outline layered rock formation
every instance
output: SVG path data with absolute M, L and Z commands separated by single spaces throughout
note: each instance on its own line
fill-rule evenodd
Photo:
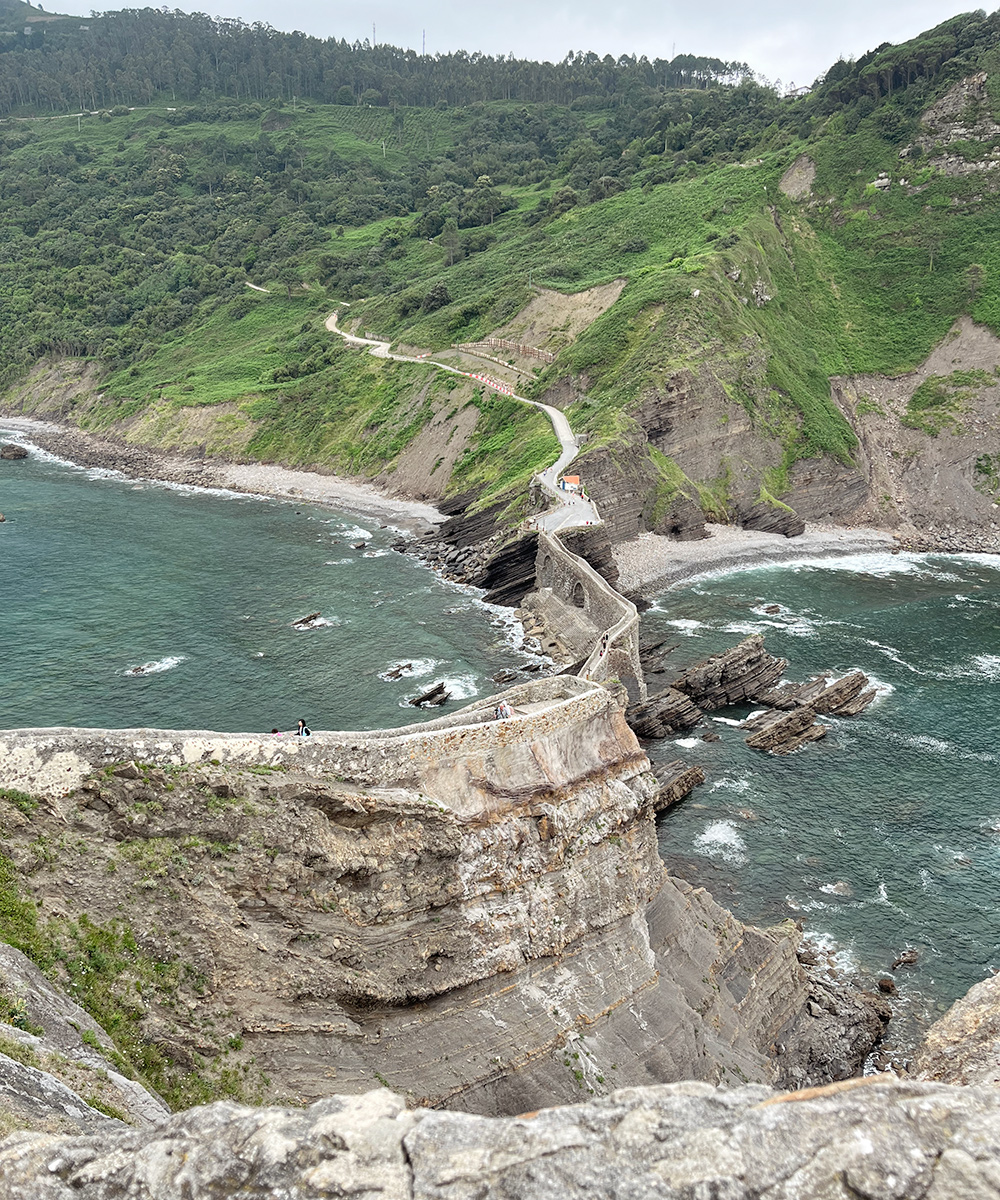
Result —
M 407 1111 L 401 1098 L 386 1091 L 324 1100 L 306 1109 L 249 1109 L 223 1103 L 177 1115 L 153 1132 L 105 1132 L 72 1139 L 20 1134 L 0 1143 L 0 1191 L 11 1200 L 118 1200 L 155 1195 L 156 1200 L 258 1200 L 262 1196 L 317 1200 L 340 1195 L 372 1200 L 567 1200 L 586 1197 L 768 1200 L 971 1200 L 995 1196 L 1000 1148 L 1000 1090 L 898 1082 L 877 1078 L 788 1096 L 753 1085 L 727 1091 L 696 1083 L 621 1090 L 606 1099 L 504 1119 L 489 1119 L 455 1112 Z
M 308 740 L 154 731 L 22 731 L 0 736 L 0 781 L 47 797 L 34 813 L 3 801 L 3 852 L 52 931 L 83 909 L 98 926 L 124 920 L 144 952 L 170 967 L 171 987 L 145 990 L 138 1029 L 181 1069 L 219 1058 L 269 1095 L 307 1101 L 334 1091 L 356 1092 L 383 1078 L 414 1101 L 490 1113 L 516 1111 L 634 1084 L 682 1079 L 771 1081 L 790 1068 L 787 1057 L 776 1067 L 776 1045 L 795 1046 L 795 1030 L 818 1020 L 808 1008 L 810 982 L 796 960 L 798 933 L 792 925 L 765 932 L 742 925 L 699 890 L 665 876 L 653 821 L 661 790 L 625 721 L 620 696 L 602 687 L 559 676 L 504 693 L 516 712 L 509 722 L 492 720 L 493 698 L 410 729 L 360 734 L 316 734 Z M 62 837 L 86 844 L 86 856 L 39 853 Z M 849 1069 L 856 1070 L 871 1042 L 860 1038 Z
M 916 1060 L 915 1069 L 923 1079 L 976 1087 L 1000 1085 L 1000 976 L 994 975 L 977 984 L 938 1021 L 928 1031 Z

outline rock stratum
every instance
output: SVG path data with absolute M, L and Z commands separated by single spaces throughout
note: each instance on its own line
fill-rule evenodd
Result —
M 25 730 L 0 734 L 0 787 L 21 787 L 44 799 L 35 809 L 0 799 L 3 858 L 52 937 L 83 916 L 97 929 L 127 929 L 143 953 L 160 966 L 142 992 L 136 1029 L 179 1072 L 204 1068 L 244 1079 L 246 1095 L 301 1103 L 386 1083 L 413 1103 L 501 1115 L 610 1092 L 617 1087 L 693 1079 L 716 1083 L 817 1083 L 854 1074 L 885 1024 L 884 1001 L 810 977 L 797 960 L 798 930 L 789 923 L 768 931 L 742 925 L 701 890 L 667 876 L 656 845 L 655 812 L 698 782 L 697 772 L 669 781 L 664 796 L 625 718 L 622 691 L 559 675 L 507 691 L 514 718 L 493 720 L 494 697 L 421 725 L 373 733 L 317 734 L 308 739 L 143 730 Z
M 627 1200 L 819 1200 L 983 1200 L 997 1195 L 1000 1142 L 1000 1091 L 868 1080 L 785 1096 L 756 1085 L 726 1091 L 699 1082 L 626 1089 L 600 1100 L 503 1119 L 406 1108 L 403 1099 L 385 1090 L 323 1100 L 306 1109 L 247 1109 L 224 1103 L 183 1112 L 152 1130 L 89 1133 L 74 1138 L 25 1133 L 0 1142 L 0 1191 L 11 1200 L 179 1200 L 353 1197 L 366 1200 L 561 1200 L 580 1196 Z

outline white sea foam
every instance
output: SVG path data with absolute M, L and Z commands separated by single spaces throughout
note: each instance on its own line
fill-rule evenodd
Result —
M 327 618 L 321 615 L 306 622 L 293 622 L 291 627 L 297 631 L 307 631 L 322 627 L 335 627 L 340 626 L 344 623 L 337 617 Z
M 928 673 L 905 661 L 900 655 L 898 649 L 873 639 L 861 638 L 863 643 L 872 647 L 885 657 L 915 674 L 924 675 Z
M 390 555 L 392 551 L 388 549 L 378 549 L 376 550 L 368 550 L 363 553 L 362 557 L 367 558 L 378 558 Z
M 809 929 L 804 933 L 803 940 L 820 955 L 831 960 L 837 972 L 847 974 L 855 973 L 859 968 L 859 964 L 853 945 L 844 945 L 838 942 L 829 932 L 815 929 Z
M 393 664 L 378 674 L 378 678 L 384 681 L 392 681 L 397 678 L 421 678 L 431 674 L 439 664 L 439 660 L 431 658 L 404 660 Z
M 186 660 L 187 656 L 179 655 L 177 656 L 168 656 L 156 661 L 133 665 L 118 673 L 130 677 L 139 677 L 168 671 L 176 667 L 182 662 Z
M 721 779 L 713 782 L 709 790 L 711 792 L 718 790 L 730 790 L 742 795 L 752 788 L 752 783 L 750 779 L 744 776 L 731 779 Z
M 986 763 L 997 763 L 997 756 L 989 752 L 968 750 L 951 742 L 925 734 L 918 734 L 900 738 L 898 734 L 894 736 L 890 733 L 890 737 L 917 751 L 931 753 L 935 755 L 954 757 L 965 760 Z
M 688 738 L 676 739 L 673 744 L 680 747 L 690 749 L 698 746 L 702 744 L 701 739 L 696 737 Z
M 353 538 L 359 540 L 368 540 L 373 536 L 372 532 L 356 525 L 347 524 L 341 521 L 330 522 L 340 527 L 336 530 L 343 538 Z
M 691 619 L 673 619 L 665 622 L 667 624 L 674 627 L 687 636 L 693 635 L 694 631 L 705 627 L 703 622 Z
M 694 839 L 694 848 L 698 853 L 709 857 L 720 858 L 735 865 L 744 865 L 747 861 L 746 845 L 732 820 L 717 820 L 708 825 L 704 831 Z
M 731 718 L 715 716 L 711 718 L 715 722 L 730 726 L 738 727 L 742 724 L 741 720 Z
M 818 630 L 817 625 L 823 622 L 815 622 L 803 617 L 799 617 L 791 620 L 763 619 L 755 622 L 747 621 L 734 622 L 721 627 L 722 632 L 745 635 L 763 634 L 770 630 L 777 630 L 791 636 L 804 637 L 811 637 L 818 636 Z

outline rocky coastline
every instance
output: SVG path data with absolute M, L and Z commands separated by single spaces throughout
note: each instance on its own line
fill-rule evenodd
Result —
M 784 667 L 751 638 L 722 659 L 688 671 L 638 713 L 614 687 L 563 697 L 578 712 L 566 726 L 536 735 L 526 760 L 514 740 L 498 753 L 448 754 L 419 776 L 396 777 L 351 766 L 316 768 L 281 763 L 282 779 L 264 787 L 214 742 L 192 758 L 187 750 L 160 751 L 171 735 L 162 730 L 131 756 L 117 745 L 67 790 L 48 788 L 44 812 L 25 822 L 12 813 L 1 844 L 42 906 L 63 906 L 75 886 L 32 858 L 28 843 L 39 825 L 74 829 L 95 847 L 94 872 L 115 861 L 116 887 L 102 889 L 97 875 L 81 889 L 87 897 L 141 895 L 149 869 L 143 853 L 119 863 L 122 848 L 202 838 L 205 802 L 213 797 L 213 844 L 229 847 L 228 880 L 207 861 L 186 878 L 169 849 L 163 852 L 177 907 L 150 906 L 143 939 L 151 945 L 187 923 L 199 974 L 213 981 L 205 1004 L 186 994 L 187 1023 L 151 1005 L 147 1034 L 182 1067 L 220 1048 L 205 1032 L 222 1011 L 238 1017 L 229 1041 L 253 1046 L 247 1061 L 263 1064 L 269 1081 L 261 1095 L 304 1102 L 341 1090 L 359 1092 L 370 1079 L 386 1080 L 413 1104 L 431 1104 L 491 1115 L 577 1099 L 580 1092 L 614 1099 L 614 1088 L 685 1079 L 803 1089 L 855 1076 L 882 1035 L 891 1010 L 883 997 L 839 981 L 802 949 L 794 924 L 765 931 L 742 925 L 703 892 L 665 874 L 652 828 L 657 809 L 682 800 L 702 779 L 682 762 L 657 781 L 632 730 L 688 728 L 717 705 L 758 698 L 774 709 L 763 730 L 747 728 L 762 749 L 779 752 L 778 726 L 791 750 L 814 736 L 816 712 L 843 711 L 864 695 L 865 684 L 779 685 Z M 498 534 L 490 513 L 469 522 L 460 504 L 450 514 L 411 504 L 395 523 L 424 534 L 418 552 L 450 577 L 492 588 L 487 599 L 527 607 L 536 585 L 534 540 Z M 31 441 L 59 457 L 139 478 L 324 501 L 281 476 L 271 490 L 248 483 L 250 467 L 176 458 L 69 431 L 31 429 Z M 732 554 L 663 562 L 663 537 L 654 544 L 660 560 L 642 566 L 599 531 L 576 536 L 575 549 L 615 588 L 652 592 L 673 578 L 765 557 L 779 535 L 764 531 L 722 537 Z M 899 549 L 889 534 L 823 529 L 824 545 L 795 546 L 796 556 Z M 63 764 L 71 749 L 53 731 L 35 731 L 34 761 Z M 19 764 L 0 783 L 21 786 L 29 774 L 21 730 L 2 758 Z M 250 811 L 272 823 L 274 847 L 252 846 L 245 820 Z M 281 964 L 262 981 L 253 950 Z M 406 503 L 381 496 L 382 514 L 399 516 Z M 474 802 L 453 788 L 471 770 Z M 6 1090 L 32 1091 L 16 1068 Z M 477 724 L 495 698 L 471 706 Z M 380 515 L 336 496 L 325 501 Z M 223 912 L 219 937 L 204 935 Z M 503 945 L 491 945 L 500 915 Z M 568 1012 L 550 1000 L 573 996 Z

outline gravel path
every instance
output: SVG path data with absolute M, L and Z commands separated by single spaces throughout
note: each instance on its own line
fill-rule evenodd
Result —
M 613 552 L 620 571 L 619 589 L 627 594 L 655 595 L 680 582 L 705 573 L 755 567 L 769 562 L 885 551 L 890 550 L 898 544 L 890 534 L 875 529 L 843 527 L 831 525 L 809 525 L 801 536 L 789 539 L 779 534 L 749 531 L 731 526 L 709 524 L 710 537 L 698 541 L 678 542 L 656 534 L 646 533 L 614 547 Z

